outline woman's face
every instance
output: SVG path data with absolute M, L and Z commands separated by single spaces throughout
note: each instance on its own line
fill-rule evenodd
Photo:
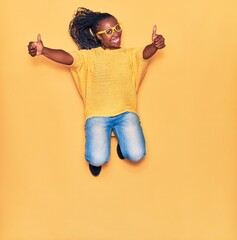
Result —
M 98 26 L 96 35 L 97 37 L 101 42 L 104 49 L 116 49 L 120 48 L 121 42 L 122 29 L 117 21 L 114 17 L 110 17 L 100 21 Z

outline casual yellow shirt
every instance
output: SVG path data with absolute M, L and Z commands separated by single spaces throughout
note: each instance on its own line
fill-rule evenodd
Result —
M 122 48 L 111 50 L 105 50 L 100 47 L 89 50 L 79 50 L 71 53 L 74 59 L 74 61 L 70 67 L 71 72 L 79 92 L 83 100 L 85 108 L 85 115 L 86 119 L 91 117 L 100 116 L 115 116 L 128 111 L 137 113 L 137 106 L 136 93 L 140 83 L 143 78 L 149 61 L 143 59 L 143 54 L 142 56 L 143 49 L 139 48 L 129 48 L 131 49 Z

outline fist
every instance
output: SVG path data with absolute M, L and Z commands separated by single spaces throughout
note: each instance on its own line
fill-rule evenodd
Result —
M 39 34 L 38 33 L 37 40 L 38 41 L 33 42 L 29 42 L 28 49 L 28 53 L 33 57 L 37 56 L 42 54 L 43 48 L 44 48 L 43 43 L 41 39 L 41 35 Z
M 165 40 L 163 36 L 161 35 L 159 35 L 155 32 L 157 32 L 157 29 L 156 24 L 153 28 L 152 35 L 152 40 L 153 44 L 157 49 L 161 49 L 165 47 Z

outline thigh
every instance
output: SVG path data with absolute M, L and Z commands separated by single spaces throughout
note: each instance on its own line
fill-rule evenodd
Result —
M 124 157 L 133 161 L 138 161 L 145 156 L 146 153 L 145 140 L 144 136 L 140 122 L 140 120 L 136 113 L 128 112 L 121 115 L 121 116 L 117 121 L 114 127 L 114 131 L 119 143 L 121 150 L 122 153 Z
M 107 118 L 99 117 L 94 117 L 87 119 L 87 120 L 85 124 L 86 144 L 85 158 L 90 164 L 96 166 L 100 166 L 107 162 L 109 158 L 110 154 L 110 150 L 111 132 L 112 130 L 111 125 Z

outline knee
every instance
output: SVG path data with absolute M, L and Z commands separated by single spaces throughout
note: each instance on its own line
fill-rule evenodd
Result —
M 135 162 L 139 162 L 140 161 L 146 156 L 146 152 L 145 151 L 137 150 L 136 151 L 134 150 L 132 151 L 130 151 L 125 154 L 124 155 L 125 158 L 135 163 Z
M 88 162 L 90 164 L 97 167 L 101 166 L 108 162 L 109 156 L 103 156 L 96 155 L 92 156 L 89 156 L 91 157 L 86 156 L 86 159 Z

